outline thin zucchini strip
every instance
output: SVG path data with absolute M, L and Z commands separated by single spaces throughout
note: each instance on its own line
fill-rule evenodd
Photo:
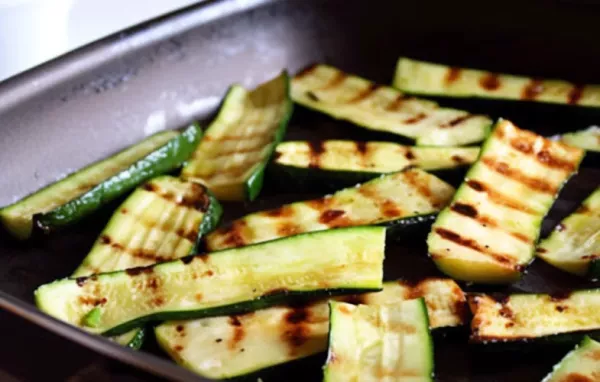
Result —
M 532 259 L 543 219 L 549 210 L 563 185 L 576 172 L 584 154 L 583 150 L 571 147 L 560 142 L 554 142 L 528 131 L 519 129 L 507 120 L 501 120 L 484 144 L 479 160 L 472 166 L 448 207 L 439 214 L 428 237 L 429 254 L 442 272 L 458 280 L 490 284 L 508 283 L 518 280 L 522 272 Z
M 600 187 L 587 198 L 575 212 L 563 220 L 546 239 L 542 240 L 536 250 L 537 257 L 562 270 L 581 276 L 590 276 L 594 278 L 600 277 L 600 264 L 598 260 L 600 256 Z
M 405 92 L 420 95 L 454 97 L 471 97 L 506 100 L 537 102 L 592 107 L 600 107 L 600 85 L 588 85 L 576 84 L 560 80 L 531 78 L 506 74 L 501 74 L 480 70 L 454 67 L 404 58 L 398 60 L 393 86 Z
M 544 378 L 542 382 L 594 382 L 600 380 L 600 343 L 593 340 L 586 336 L 580 344 L 573 350 L 566 355 L 559 363 L 555 365 L 551 373 Z
M 193 125 L 180 134 L 174 131 L 167 131 L 154 135 L 135 145 L 111 157 L 91 165 L 34 193 L 11 205 L 0 209 L 0 221 L 11 234 L 18 239 L 23 240 L 30 237 L 35 226 L 45 231 L 49 231 L 78 221 L 147 180 L 169 172 L 180 166 L 189 157 L 200 140 L 202 132 L 199 126 Z
M 330 302 L 330 326 L 328 358 L 324 368 L 324 382 L 369 381 L 411 381 L 418 382 L 433 381 L 434 364 L 433 344 L 427 321 L 427 309 L 423 299 L 414 299 L 394 305 L 380 306 L 353 305 L 341 302 Z
M 120 206 L 96 241 L 89 253 L 72 277 L 78 277 L 138 267 L 176 259 L 189 255 L 195 248 L 200 237 L 214 228 L 218 222 L 222 211 L 218 201 L 201 185 L 169 176 L 163 176 L 154 179 L 141 186 Z
M 577 342 L 586 334 L 592 334 L 600 329 L 600 289 L 591 289 L 556 295 L 538 294 L 516 294 L 503 296 L 496 298 L 490 295 L 481 294 L 468 296 L 469 306 L 473 315 L 471 341 L 476 342 L 501 342 L 530 341 L 536 339 L 553 340 L 550 342 Z
M 206 378 L 221 379 L 243 376 L 265 368 L 302 358 L 326 351 L 329 326 L 329 309 L 327 299 L 307 305 L 293 306 L 278 306 L 243 315 L 224 316 L 188 321 L 169 322 L 156 327 L 155 332 L 159 344 L 176 362 Z M 415 284 L 402 281 L 384 282 L 382 291 L 357 295 L 336 297 L 336 301 L 375 306 L 399 304 L 407 300 L 423 297 L 427 306 L 429 322 L 432 329 L 461 326 L 466 323 L 466 298 L 459 286 L 452 279 L 439 279 L 431 278 Z
M 419 145 L 442 146 L 458 146 L 482 141 L 489 131 L 492 121 L 486 116 L 471 114 L 465 111 L 440 107 L 432 101 L 410 97 L 391 87 L 378 85 L 368 80 L 345 73 L 333 67 L 325 65 L 314 65 L 293 77 L 291 94 L 294 101 L 304 106 L 326 114 L 334 118 L 348 121 L 365 128 L 395 134 L 413 140 Z
M 238 85 L 232 86 L 226 95 L 225 100 L 217 117 L 208 128 L 205 135 L 182 172 L 183 178 L 204 184 L 221 200 L 254 200 L 260 192 L 263 184 L 264 170 L 276 146 L 283 138 L 293 107 L 289 94 L 289 77 L 284 71 L 280 76 L 263 84 L 251 92 Z
M 146 322 L 197 318 L 230 314 L 238 314 L 268 307 L 296 297 L 317 297 L 325 295 L 372 291 L 382 289 L 382 270 L 385 242 L 385 227 L 355 227 L 307 234 L 247 247 L 227 250 L 210 254 L 193 255 L 177 260 L 144 267 L 74 279 L 63 279 L 39 287 L 35 293 L 36 304 L 44 312 L 56 318 L 94 333 L 101 333 L 108 336 L 121 334 Z
M 346 187 L 372 179 L 387 173 L 401 171 L 414 166 L 444 178 L 463 179 L 466 169 L 478 158 L 479 147 L 436 147 L 406 146 L 390 142 L 362 142 L 338 140 L 328 140 L 326 141 L 289 141 L 281 143 L 277 146 L 272 167 L 280 184 L 289 184 L 294 188 L 307 184 L 313 189 Z
M 436 177 L 417 169 L 412 169 L 404 172 L 389 174 L 358 186 L 341 190 L 332 195 L 317 199 L 284 205 L 276 209 L 249 214 L 217 230 L 206 236 L 206 246 L 211 251 L 257 243 L 306 232 L 316 231 L 339 227 L 380 224 L 390 226 L 393 231 L 423 225 L 429 227 L 435 213 L 446 205 L 454 193 L 454 188 Z M 397 234 L 392 231 L 391 235 Z

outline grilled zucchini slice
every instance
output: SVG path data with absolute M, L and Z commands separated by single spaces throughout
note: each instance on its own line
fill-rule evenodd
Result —
M 552 265 L 567 272 L 582 276 L 588 275 L 594 278 L 600 277 L 600 264 L 598 260 L 600 256 L 600 187 L 587 198 L 575 212 L 563 220 L 554 230 L 549 237 L 541 241 L 536 251 L 537 256 Z
M 237 377 L 249 374 L 265 368 L 317 354 L 326 350 L 329 325 L 329 310 L 328 301 L 324 300 L 307 305 L 273 307 L 244 315 L 215 317 L 189 321 L 179 321 L 162 324 L 155 329 L 156 338 L 163 349 L 180 364 L 206 378 L 220 379 Z M 384 282 L 382 291 L 357 295 L 336 297 L 336 301 L 377 306 L 398 304 L 406 300 L 423 297 L 427 306 L 429 322 L 432 329 L 462 326 L 466 321 L 465 313 L 467 309 L 465 296 L 460 288 L 453 280 L 431 278 L 415 284 L 402 281 Z
M 177 260 L 150 266 L 74 279 L 63 279 L 39 287 L 35 293 L 35 300 L 40 309 L 51 316 L 94 333 L 101 333 L 108 336 L 121 334 L 146 322 L 195 318 L 248 312 L 281 303 L 293 297 L 316 297 L 328 294 L 339 294 L 380 290 L 382 286 L 382 270 L 385 242 L 385 229 L 381 227 L 355 227 L 307 234 L 262 244 L 208 254 L 194 255 Z
M 453 187 L 434 176 L 417 169 L 413 169 L 403 172 L 390 174 L 370 181 L 359 186 L 344 189 L 332 195 L 317 199 L 289 204 L 270 211 L 263 211 L 247 215 L 217 230 L 206 236 L 206 246 L 211 251 L 257 243 L 301 233 L 340 227 L 381 224 L 391 227 L 388 234 L 392 236 L 406 228 L 411 229 L 415 226 L 424 226 L 428 228 L 436 213 L 447 204 L 454 192 Z
M 405 146 L 390 142 L 361 142 L 338 140 L 326 141 L 289 141 L 279 144 L 276 149 L 273 165 L 278 172 L 278 181 L 284 184 L 293 183 L 294 187 L 303 183 L 309 183 L 313 186 L 325 183 L 332 188 L 344 187 L 369 180 L 386 173 L 401 171 L 411 167 L 416 167 L 435 174 L 443 178 L 464 177 L 464 170 L 478 158 L 479 148 L 475 147 L 433 147 Z
M 205 135 L 181 173 L 183 178 L 205 184 L 220 200 L 254 200 L 261 191 L 265 168 L 276 146 L 283 138 L 293 107 L 289 94 L 289 77 L 284 71 L 280 76 L 260 86 L 251 92 L 238 85 L 234 85 L 230 88 L 218 115 L 208 128 Z
M 170 176 L 164 176 L 153 179 L 137 189 L 118 209 L 96 241 L 89 254 L 75 272 L 74 277 L 85 276 L 149 265 L 159 262 L 169 261 L 189 255 L 195 248 L 200 237 L 213 229 L 218 223 L 222 210 L 216 199 L 202 186 L 196 183 L 184 181 Z
M 156 134 L 133 146 L 109 158 L 91 165 L 34 193 L 15 203 L 0 210 L 0 221 L 15 238 L 22 240 L 30 237 L 35 226 L 47 231 L 76 222 L 149 179 L 169 172 L 180 166 L 189 157 L 200 140 L 202 132 L 199 126 L 193 125 L 180 134 L 174 131 L 167 131 Z
M 328 358 L 324 368 L 324 382 L 369 381 L 411 381 L 418 382 L 433 381 L 434 362 L 433 353 L 433 342 L 429 331 L 426 304 L 422 298 L 393 305 L 381 306 L 353 305 L 341 302 L 330 302 L 330 325 Z
M 526 266 L 532 260 L 542 221 L 553 203 L 562 186 L 577 169 L 584 153 L 581 149 L 571 147 L 559 142 L 554 142 L 528 131 L 519 129 L 507 120 L 501 120 L 484 144 L 479 160 L 472 166 L 448 207 L 438 215 L 427 240 L 429 253 L 440 270 L 455 279 L 480 283 L 509 283 L 517 280 Z
M 592 382 L 600 380 L 600 343 L 597 342 L 586 336 L 578 346 L 564 357 L 559 363 L 555 365 L 552 372 L 544 378 L 542 382 Z
M 458 97 L 456 98 L 472 97 L 505 100 L 514 100 L 591 107 L 595 108 L 600 107 L 600 85 L 585 85 L 575 84 L 560 80 L 530 78 L 506 74 L 499 74 L 481 70 L 453 67 L 405 58 L 399 58 L 393 84 L 397 88 L 408 93 L 431 96 Z
M 579 342 L 584 334 L 597 334 L 600 327 L 600 289 L 595 289 L 578 291 L 566 294 L 549 295 L 545 294 L 516 294 L 497 297 L 483 294 L 468 295 L 468 303 L 473 315 L 471 341 L 484 343 L 495 342 L 531 341 L 536 339 L 558 343 Z
M 465 111 L 439 107 L 436 102 L 410 97 L 391 87 L 381 86 L 362 78 L 345 73 L 333 67 L 325 65 L 316 65 L 308 68 L 295 76 L 292 81 L 292 97 L 295 102 L 338 119 L 345 120 L 367 129 L 395 134 L 415 141 L 419 145 L 442 146 L 457 146 L 479 142 L 485 138 L 492 123 L 487 116 L 469 114 Z
M 593 126 L 587 129 L 571 133 L 563 134 L 560 139 L 564 142 L 572 146 L 579 147 L 592 152 L 596 153 L 600 153 L 600 127 L 596 126 Z

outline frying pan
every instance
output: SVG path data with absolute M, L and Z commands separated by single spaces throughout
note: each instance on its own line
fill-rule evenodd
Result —
M 356 0 L 224 0 L 204 2 L 109 37 L 0 83 L 0 206 L 11 202 L 72 171 L 115 152 L 158 130 L 179 128 L 194 120 L 206 120 L 215 110 L 228 86 L 235 81 L 251 87 L 273 76 L 284 67 L 293 72 L 313 62 L 325 62 L 383 83 L 389 84 L 398 55 L 507 72 L 569 79 L 576 82 L 600 82 L 597 67 L 600 57 L 596 30 L 598 9 L 592 3 L 548 1 L 463 2 Z M 33 290 L 41 284 L 70 274 L 86 253 L 111 212 L 110 208 L 61 233 L 29 243 L 16 243 L 4 233 L 0 234 L 0 307 L 46 329 L 97 352 L 173 380 L 202 380 L 155 352 L 131 351 L 52 319 L 38 311 L 32 303 Z M 436 339 L 436 379 L 440 381 L 538 381 L 565 352 L 537 346 L 527 351 L 485 352 L 466 344 L 466 335 Z M 389 245 L 385 267 L 386 279 L 438 275 L 421 241 Z M 288 138 L 327 138 L 332 136 L 368 139 L 368 134 L 298 108 L 289 130 Z M 543 292 L 594 286 L 536 262 L 519 284 L 493 290 Z M 543 227 L 546 232 L 598 184 L 599 171 L 585 168 L 568 184 Z M 588 121 L 577 118 L 543 120 L 545 115 L 516 114 L 507 117 L 530 122 L 525 126 L 545 135 L 587 127 Z M 254 210 L 313 195 L 276 192 L 268 185 L 275 180 L 269 178 L 264 193 L 255 204 L 226 204 L 226 220 Z M 308 380 L 320 378 L 319 357 L 273 371 L 274 380 Z M 468 290 L 491 290 L 467 285 Z

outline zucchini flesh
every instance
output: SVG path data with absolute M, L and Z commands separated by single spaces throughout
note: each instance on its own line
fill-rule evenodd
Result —
M 588 332 L 593 332 L 600 329 L 600 289 L 582 290 L 566 294 L 549 295 L 545 294 L 516 294 L 495 298 L 486 294 L 468 296 L 469 306 L 473 314 L 471 341 L 476 342 L 506 342 L 545 338 L 553 338 L 557 340 L 570 341 L 577 339 L 577 335 Z
M 380 290 L 382 286 L 382 270 L 385 242 L 385 229 L 381 227 L 355 227 L 300 235 L 287 239 L 209 254 L 193 255 L 177 260 L 144 267 L 74 279 L 63 279 L 39 287 L 35 292 L 36 306 L 51 316 L 94 333 L 101 333 L 108 336 L 118 335 L 149 321 L 187 319 L 247 312 L 274 305 L 295 296 L 302 297 Z M 101 313 L 89 314 L 97 309 Z M 91 323 L 88 317 L 95 317 Z
M 262 187 L 265 167 L 277 144 L 282 140 L 293 108 L 289 93 L 289 77 L 285 71 L 279 76 L 250 92 L 237 84 L 230 88 L 218 115 L 208 128 L 204 137 L 181 174 L 183 178 L 205 184 L 220 200 L 254 200 L 258 195 Z
M 21 240 L 29 238 L 35 225 L 46 231 L 74 223 L 134 188 L 139 184 L 158 175 L 167 173 L 178 167 L 189 157 L 200 140 L 202 132 L 199 126 L 193 125 L 180 134 L 171 130 L 156 134 L 133 146 L 111 157 L 91 165 L 34 193 L 19 201 L 0 210 L 0 221 L 13 236 Z
M 532 260 L 542 221 L 553 203 L 562 186 L 577 169 L 584 154 L 583 150 L 571 147 L 559 142 L 554 142 L 525 130 L 521 130 L 508 121 L 501 120 L 483 146 L 480 158 L 470 169 L 449 206 L 441 212 L 433 225 L 427 241 L 429 254 L 442 272 L 458 280 L 482 283 L 508 283 L 518 280 L 525 266 Z
M 488 133 L 492 122 L 487 116 L 470 114 L 466 111 L 439 107 L 435 102 L 407 96 L 391 87 L 377 85 L 365 79 L 345 73 L 333 67 L 325 65 L 315 65 L 296 75 L 292 81 L 292 97 L 294 101 L 304 106 L 326 114 L 334 118 L 348 121 L 365 128 L 399 135 L 416 141 L 417 145 L 444 146 L 458 146 L 482 141 Z
M 559 363 L 555 365 L 552 372 L 544 378 L 542 382 L 594 382 L 600 380 L 600 343 L 597 342 L 586 336 L 578 346 L 564 357 Z
M 598 188 L 585 200 L 577 210 L 562 221 L 547 238 L 541 241 L 536 250 L 537 257 L 562 270 L 581 276 L 588 275 L 594 277 L 600 276 L 598 267 L 593 265 L 600 256 L 600 188 Z
M 274 163 L 277 165 L 314 170 L 335 171 L 370 173 L 376 176 L 381 174 L 400 171 L 410 167 L 417 167 L 426 171 L 452 169 L 472 164 L 478 158 L 479 148 L 475 147 L 433 147 L 405 146 L 390 142 L 361 142 L 337 140 L 319 142 L 297 141 L 289 141 L 281 143 L 277 146 Z
M 323 198 L 284 205 L 276 209 L 249 214 L 217 230 L 206 236 L 206 246 L 211 251 L 257 243 L 306 232 L 316 231 L 339 227 L 380 224 L 394 225 L 415 224 L 427 221 L 418 218 L 439 211 L 450 199 L 454 191 L 453 187 L 434 176 L 417 169 L 386 175 L 358 186 L 341 190 L 334 194 Z
M 258 370 L 309 356 L 326 350 L 329 325 L 329 303 L 325 300 L 308 305 L 296 306 L 278 306 L 243 315 L 214 317 L 190 321 L 169 322 L 156 327 L 155 332 L 158 341 L 162 348 L 180 364 L 204 377 L 216 379 L 236 377 L 252 373 Z M 466 299 L 460 287 L 451 279 L 431 279 L 424 280 L 416 284 L 400 281 L 384 282 L 382 291 L 358 295 L 335 297 L 336 301 L 377 306 L 398 304 L 409 299 L 424 298 L 428 309 L 429 322 L 432 329 L 465 325 Z
M 571 133 L 563 134 L 561 138 L 562 141 L 572 146 L 579 147 L 589 151 L 596 152 L 600 152 L 600 127 L 596 126 L 593 126 L 587 129 Z
M 220 216 L 221 210 L 216 199 L 209 194 L 204 186 L 169 176 L 164 176 L 153 179 L 140 187 L 120 206 L 96 241 L 89 254 L 75 272 L 73 278 L 149 265 L 159 262 L 172 260 L 189 255 L 195 247 L 200 237 L 214 228 Z
M 527 101 L 593 107 L 600 107 L 600 86 L 575 84 L 560 80 L 531 78 L 506 74 L 499 74 L 481 70 L 454 67 L 409 59 L 410 58 L 400 58 L 397 64 L 393 85 L 397 88 L 408 93 L 432 96 L 461 97 L 472 97 L 494 99 Z
M 330 323 L 329 346 L 327 361 L 324 367 L 324 382 L 369 381 L 408 381 L 415 382 L 433 381 L 434 362 L 433 355 L 433 344 L 427 321 L 427 309 L 423 298 L 406 301 L 395 305 L 379 306 L 353 305 L 341 302 L 330 302 Z

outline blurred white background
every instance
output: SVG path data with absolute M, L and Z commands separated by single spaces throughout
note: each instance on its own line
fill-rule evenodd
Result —
M 128 27 L 197 2 L 202 0 L 0 0 L 0 81 L 78 47 Z

